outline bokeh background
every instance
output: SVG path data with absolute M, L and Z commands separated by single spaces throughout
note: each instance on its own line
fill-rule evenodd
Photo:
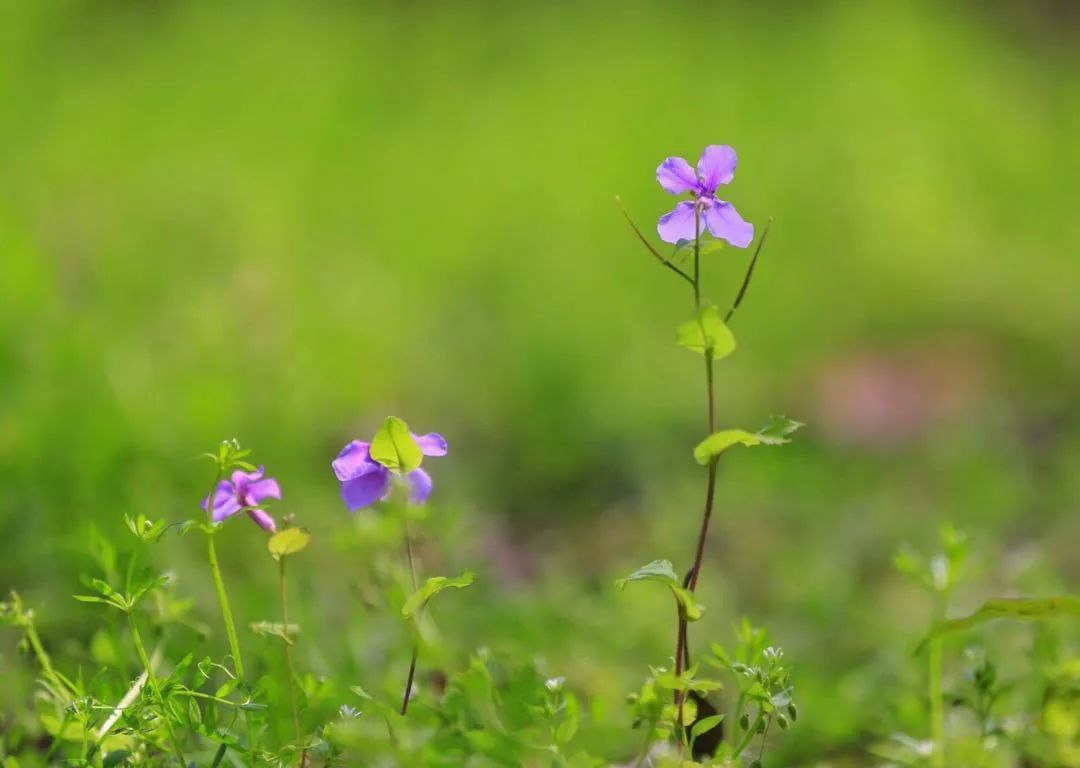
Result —
M 462 654 L 480 645 L 541 655 L 590 700 L 601 750 L 619 756 L 624 695 L 671 652 L 670 608 L 660 592 L 617 593 L 613 580 L 654 557 L 690 565 L 704 477 L 689 454 L 705 427 L 700 362 L 674 346 L 674 327 L 689 316 L 687 291 L 636 243 L 613 200 L 617 193 L 647 232 L 673 202 L 655 185 L 654 167 L 670 153 L 695 159 L 706 143 L 732 143 L 740 168 L 726 195 L 755 223 L 775 222 L 747 301 L 733 322 L 740 349 L 718 369 L 720 423 L 754 428 L 774 411 L 809 423 L 792 447 L 736 453 L 724 465 L 700 600 L 710 609 L 697 637 L 727 639 L 738 616 L 766 624 L 794 662 L 803 712 L 791 749 L 803 755 L 839 753 L 905 721 L 918 731 L 922 711 L 900 695 L 920 685 L 905 665 L 931 611 L 925 597 L 892 569 L 891 554 L 905 541 L 926 549 L 945 520 L 966 528 L 976 553 L 970 587 L 957 596 L 957 612 L 992 594 L 1074 590 L 1080 573 L 1080 301 L 1080 17 L 1071 3 L 630 2 L 589 4 L 58 2 L 3 3 L 0 24 L 0 592 L 17 587 L 38 611 L 50 647 L 91 667 L 98 613 L 68 599 L 94 565 L 85 554 L 90 529 L 131 549 L 122 514 L 193 518 L 212 471 L 195 456 L 234 435 L 283 482 L 287 510 L 316 533 L 300 582 L 305 668 L 362 679 L 394 625 L 363 610 L 363 525 L 347 519 L 328 463 L 347 440 L 370 435 L 387 413 L 450 438 L 451 456 L 431 463 L 438 489 L 423 557 L 429 573 L 473 567 L 480 581 L 440 611 L 440 625 Z M 274 573 L 255 527 L 237 523 L 224 534 L 227 575 L 243 623 L 272 614 Z M 153 552 L 216 627 L 211 588 L 198 541 L 169 537 Z M 708 298 L 729 303 L 749 255 L 729 248 L 704 263 Z M 26 700 L 33 676 L 7 643 L 0 659 L 0 702 L 9 713 Z

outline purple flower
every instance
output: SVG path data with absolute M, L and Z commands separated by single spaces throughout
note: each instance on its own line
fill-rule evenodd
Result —
M 283 498 L 277 479 L 264 477 L 265 468 L 260 466 L 255 472 L 234 471 L 229 480 L 222 480 L 213 493 L 212 522 L 219 523 L 245 508 L 250 517 L 263 529 L 272 533 L 276 531 L 275 521 L 267 512 L 258 506 L 266 500 Z M 202 508 L 207 509 L 210 501 L 209 497 L 202 502 Z
M 389 497 L 392 470 L 370 457 L 370 443 L 354 440 L 344 447 L 332 464 L 335 474 L 342 484 L 342 496 L 349 511 L 356 511 Z M 418 504 L 424 504 L 431 493 L 433 484 L 430 475 L 422 469 L 418 468 L 405 475 L 411 502 Z M 412 435 L 424 456 L 444 456 L 447 452 L 447 441 L 436 432 L 423 435 Z
M 705 148 L 695 171 L 686 160 L 680 157 L 668 157 L 657 169 L 657 180 L 666 191 L 673 195 L 692 194 L 694 199 L 678 203 L 674 210 L 659 219 L 658 232 L 662 240 L 671 243 L 693 240 L 707 228 L 712 235 L 740 248 L 745 248 L 754 240 L 754 226 L 743 220 L 732 204 L 715 197 L 718 187 L 732 182 L 737 164 L 737 157 L 733 148 L 727 145 L 712 145 Z M 695 217 L 698 223 L 698 231 L 695 233 Z M 700 209 L 695 216 L 695 206 Z

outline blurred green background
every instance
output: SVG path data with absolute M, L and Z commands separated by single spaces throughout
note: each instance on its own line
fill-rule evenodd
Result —
M 695 159 L 708 143 L 732 143 L 741 165 L 727 196 L 751 222 L 776 221 L 747 301 L 733 323 L 740 349 L 718 368 L 720 423 L 755 428 L 772 411 L 809 422 L 792 447 L 735 454 L 724 466 L 700 599 L 710 610 L 696 636 L 723 639 L 741 614 L 767 624 L 793 660 L 805 714 L 794 736 L 801 752 L 823 754 L 892 728 L 890 690 L 930 612 L 925 599 L 892 571 L 890 555 L 902 541 L 928 547 L 945 519 L 967 528 L 981 557 L 957 611 L 997 592 L 1042 593 L 1075 587 L 1080 571 L 1080 346 L 1080 192 L 1080 20 L 1070 3 L 608 3 L 588 4 L 56 2 L 6 2 L 0 12 L 0 592 L 16 587 L 38 608 L 50 644 L 80 659 L 99 615 L 67 598 L 91 566 L 84 551 L 90 524 L 130 549 L 123 513 L 182 520 L 194 515 L 213 473 L 195 455 L 234 435 L 283 482 L 286 510 L 317 533 L 301 582 L 308 669 L 362 675 L 376 625 L 352 601 L 364 569 L 328 463 L 348 439 L 367 437 L 390 412 L 450 438 L 451 456 L 431 463 L 437 486 L 425 570 L 475 568 L 481 582 L 439 613 L 444 632 L 462 652 L 481 644 L 539 654 L 593 699 L 596 722 L 626 727 L 620 697 L 672 651 L 665 596 L 615 592 L 612 580 L 654 557 L 690 565 L 704 479 L 689 450 L 705 431 L 700 363 L 674 345 L 674 327 L 689 316 L 688 292 L 635 242 L 612 198 L 618 193 L 645 231 L 674 203 L 655 183 L 654 167 L 671 153 Z M 227 574 L 244 624 L 272 611 L 274 573 L 255 528 L 239 523 L 225 532 Z M 215 608 L 199 542 L 171 538 L 153 551 L 213 624 Z M 704 264 L 709 299 L 729 303 L 748 255 L 728 248 Z M 10 711 L 25 699 L 32 677 L 4 647 L 1 704 Z

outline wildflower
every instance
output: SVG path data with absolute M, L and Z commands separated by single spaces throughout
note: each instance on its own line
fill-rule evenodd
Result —
M 332 464 L 335 473 L 342 486 L 342 497 L 350 511 L 356 511 L 389 497 L 392 470 L 370 456 L 371 443 L 354 440 L 344 447 Z M 416 468 L 403 476 L 408 487 L 410 500 L 417 504 L 424 504 L 431 493 L 433 484 L 430 475 L 422 469 Z M 417 435 L 410 433 L 423 455 L 433 457 L 447 455 L 447 443 L 444 437 L 436 433 Z
M 695 171 L 686 160 L 680 157 L 668 157 L 657 169 L 657 180 L 666 191 L 673 195 L 692 194 L 694 199 L 678 203 L 674 210 L 659 219 L 658 232 L 662 240 L 671 243 L 693 240 L 707 228 L 712 235 L 740 248 L 746 248 L 754 239 L 754 226 L 743 219 L 732 204 L 715 197 L 718 187 L 732 182 L 738 159 L 733 148 L 727 145 L 712 145 L 705 148 Z M 699 227 L 695 233 L 695 220 Z
M 264 476 L 265 468 L 261 466 L 251 473 L 239 470 L 233 472 L 230 479 L 221 481 L 213 493 L 212 520 L 216 523 L 221 522 L 242 509 L 262 528 L 271 533 L 276 532 L 276 524 L 272 516 L 259 507 L 266 499 L 282 499 L 280 487 L 276 479 Z M 202 508 L 207 510 L 211 500 L 209 497 L 202 502 Z

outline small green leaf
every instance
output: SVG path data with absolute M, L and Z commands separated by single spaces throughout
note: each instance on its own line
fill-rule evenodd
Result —
M 725 241 L 713 238 L 703 235 L 700 241 L 699 250 L 699 256 L 707 256 L 720 251 L 725 247 Z M 671 258 L 672 261 L 682 261 L 694 255 L 694 240 L 684 240 L 679 242 Z
M 762 440 L 759 436 L 742 429 L 730 429 L 714 433 L 697 445 L 694 450 L 694 458 L 700 465 L 707 465 L 730 447 L 741 444 L 748 447 L 762 444 Z
M 787 436 L 801 428 L 803 424 L 783 416 L 774 415 L 770 417 L 767 423 L 757 432 L 752 433 L 742 429 L 733 429 L 723 430 L 712 434 L 694 448 L 694 459 L 701 465 L 707 465 L 730 447 L 737 445 L 743 445 L 749 447 L 760 445 L 782 445 L 790 442 Z
M 268 541 L 268 550 L 275 558 L 279 558 L 300 552 L 308 546 L 311 540 L 311 534 L 306 530 L 299 528 L 288 528 L 274 534 Z
M 455 578 L 440 576 L 428 578 L 424 585 L 406 600 L 401 609 L 402 616 L 407 619 L 412 617 L 436 595 L 447 588 L 466 588 L 474 582 L 474 574 L 468 570 L 460 576 Z
M 721 318 L 719 309 L 715 306 L 707 306 L 701 310 L 696 318 L 679 326 L 677 330 L 677 342 L 682 347 L 699 354 L 710 351 L 714 359 L 721 359 L 732 353 L 736 346 L 735 338 Z
M 388 417 L 373 439 L 370 448 L 370 457 L 384 466 L 406 475 L 420 466 L 423 456 L 420 448 L 411 434 L 406 423 L 401 419 L 394 417 Z
M 764 444 L 781 444 L 789 442 L 788 437 L 806 424 L 793 420 L 781 414 L 775 414 L 770 416 L 765 425 L 756 432 Z
M 682 715 L 682 725 L 685 727 L 690 726 L 696 719 L 698 710 L 697 703 L 694 699 L 687 697 L 683 700 Z
M 691 738 L 695 738 L 719 725 L 724 720 L 725 714 L 718 714 L 698 719 L 691 728 Z
M 638 569 L 628 576 L 617 580 L 615 585 L 620 589 L 624 589 L 627 583 L 635 581 L 657 581 L 661 583 L 682 586 L 671 562 L 667 560 L 655 560 Z
M 240 681 L 236 678 L 232 678 L 223 683 L 216 691 L 214 695 L 215 698 L 222 699 L 226 697 L 236 689 Z
M 1066 594 L 1047 598 L 994 598 L 987 601 L 977 610 L 967 617 L 945 621 L 938 624 L 919 645 L 916 652 L 920 652 L 929 642 L 943 635 L 970 628 L 994 619 L 1011 619 L 1017 621 L 1033 621 L 1062 616 L 1080 616 L 1080 597 Z
M 641 581 L 651 581 L 667 585 L 678 602 L 680 612 L 687 621 L 697 621 L 703 616 L 704 608 L 697 603 L 692 592 L 683 587 L 670 561 L 664 560 L 656 560 L 640 568 L 628 576 L 617 580 L 615 585 L 620 589 L 624 589 L 627 583 Z

